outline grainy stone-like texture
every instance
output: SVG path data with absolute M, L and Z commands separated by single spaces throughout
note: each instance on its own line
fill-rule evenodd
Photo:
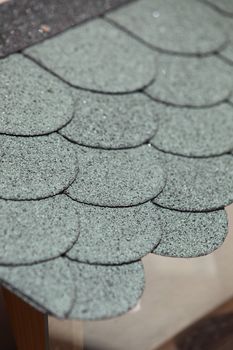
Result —
M 159 242 L 161 238 L 160 219 L 159 212 L 156 206 L 149 202 L 138 206 L 126 208 L 113 208 L 97 207 L 77 203 L 77 206 L 80 218 L 80 235 L 78 241 L 68 253 L 69 258 L 79 261 L 93 264 L 119 264 L 134 261 L 151 252 Z
M 148 144 L 134 149 L 116 151 L 89 149 L 91 148 L 76 146 L 77 157 L 79 160 L 79 175 L 73 183 L 67 190 L 68 195 L 77 201 L 89 204 L 112 207 L 136 205 L 147 201 L 158 195 L 162 190 L 165 184 L 164 174 L 159 162 L 154 156 L 154 151 Z
M 163 151 L 170 153 L 192 157 L 208 157 L 218 155 L 229 152 L 233 149 L 233 106 L 223 102 L 222 104 L 209 108 L 201 109 L 179 108 L 167 107 L 160 119 L 158 130 L 150 142 L 157 148 Z
M 67 188 L 73 182 L 76 177 L 78 170 L 76 155 L 73 146 L 60 136 L 55 134 L 51 134 L 53 135 L 30 138 L 0 135 L 0 198 L 16 200 L 29 199 L 36 199 L 45 198 L 57 194 Z
M 169 53 L 190 54 L 203 54 L 212 53 L 222 48 L 226 44 L 227 38 L 224 31 L 219 28 L 218 24 L 220 20 L 216 13 L 198 1 L 188 0 L 141 0 L 123 7 L 116 11 L 110 13 L 107 17 L 132 33 L 142 40 L 148 45 L 155 48 Z
M 155 203 L 167 208 L 188 211 L 203 211 L 221 208 L 233 202 L 233 155 L 223 155 L 218 157 L 202 158 L 192 158 L 173 155 L 155 150 L 158 158 L 163 164 L 167 178 L 166 184 L 163 190 L 154 200 Z
M 214 0 L 202 0 L 203 2 L 204 3 L 208 5 L 217 11 L 223 14 L 224 15 L 229 16 L 233 16 L 233 2 L 230 0 L 220 0 L 222 1 Z
M 228 64 L 233 66 L 233 43 L 231 40 L 229 44 L 220 54 L 220 58 L 221 56 Z
M 38 201 L 12 201 L 0 200 L 0 220 L 1 224 L 0 229 L 0 263 L 9 264 L 28 264 L 39 261 L 47 260 L 58 256 L 64 253 L 71 248 L 78 238 L 80 230 L 79 219 L 79 214 L 71 199 L 64 195 L 61 195 Z
M 136 305 L 142 294 L 144 287 L 144 272 L 142 263 L 138 262 L 134 263 L 117 266 L 105 266 L 91 265 L 72 262 L 71 265 L 71 270 L 73 274 L 73 279 L 76 290 L 76 295 L 75 302 L 69 316 L 71 318 L 78 318 L 87 320 L 107 318 L 120 315 L 131 309 Z
M 232 70 L 218 58 L 214 56 L 199 58 L 194 57 L 190 58 L 177 56 L 163 55 L 160 58 L 160 69 L 156 80 L 154 84 L 148 87 L 147 92 L 151 97 L 163 102 L 173 105 L 179 106 L 196 107 L 205 107 L 220 103 L 228 98 L 232 92 Z
M 51 70 L 68 82 L 74 86 L 94 91 L 115 93 L 126 92 L 131 92 L 142 88 L 149 84 L 155 77 L 157 65 L 155 55 L 151 51 L 123 32 L 101 19 L 84 24 L 77 28 L 72 29 L 50 40 L 27 49 L 26 53 Z
M 197 0 L 139 0 L 104 17 L 92 20 L 27 49 L 21 54 L 15 54 L 0 61 L 0 281 L 38 309 L 60 317 L 86 319 L 100 319 L 117 316 L 134 307 L 143 292 L 144 280 L 141 258 L 150 252 L 167 256 L 192 257 L 207 254 L 221 245 L 227 233 L 227 220 L 223 207 L 233 202 L 233 53 L 228 37 L 232 30 L 231 18 L 227 18 L 216 6 L 222 7 L 229 12 L 228 3 L 224 1 L 212 6 Z M 61 18 L 60 0 L 41 1 L 35 4 L 34 0 L 24 0 L 0 5 L 0 56 L 6 55 L 92 16 L 125 1 L 77 1 L 62 5 L 64 12 Z
M 117 96 L 113 95 L 105 95 L 96 93 L 84 92 L 76 92 L 75 114 L 71 123 L 61 130 L 61 134 L 70 140 L 79 144 L 87 146 L 108 149 L 115 149 L 135 147 L 142 144 L 153 136 L 157 130 L 158 122 L 158 117 L 162 117 L 164 112 L 165 106 L 157 104 L 146 96 L 142 94 L 137 93 Z
M 0 133 L 4 134 L 13 135 L 31 136 L 38 135 L 48 134 L 59 129 L 67 124 L 72 118 L 74 111 L 71 93 L 65 84 L 58 79 L 49 74 L 37 65 L 21 55 L 16 54 L 4 59 L 0 61 L 0 98 L 1 102 L 0 109 Z
M 182 257 L 187 258 L 200 256 L 208 254 L 212 252 L 219 247 L 223 243 L 228 231 L 228 225 L 226 212 L 223 210 L 208 212 L 197 213 L 187 212 L 182 212 L 160 208 L 159 211 L 161 219 L 160 223 L 163 234 L 158 246 L 155 248 L 154 253 L 165 256 L 176 257 Z

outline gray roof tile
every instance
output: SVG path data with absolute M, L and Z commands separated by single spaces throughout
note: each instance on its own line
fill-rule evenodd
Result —
M 143 292 L 145 282 L 144 277 L 144 271 L 142 263 L 138 262 L 117 266 L 105 266 L 91 265 L 72 262 L 71 265 L 71 269 L 73 273 L 73 277 L 76 288 L 76 296 L 74 304 L 68 318 L 77 318 L 87 320 L 99 319 L 119 316 L 135 306 L 140 298 Z
M 77 208 L 73 205 L 73 201 L 64 195 L 61 195 L 38 201 L 12 201 L 0 200 L 0 220 L 1 224 L 0 235 L 0 264 L 8 265 L 27 264 L 50 259 L 57 257 L 69 250 L 77 240 L 80 232 L 79 215 Z
M 170 153 L 192 157 L 208 157 L 218 155 L 229 152 L 233 149 L 233 106 L 226 103 L 225 103 L 209 108 L 201 109 L 179 108 L 167 107 L 161 117 L 159 123 L 158 130 L 155 135 L 150 141 L 155 147 L 163 151 Z
M 150 202 L 141 205 L 127 208 L 109 208 L 93 206 L 77 203 L 77 207 L 80 218 L 80 235 L 77 242 L 67 254 L 72 259 L 83 262 L 94 264 L 120 264 L 135 261 L 141 258 L 152 251 L 159 242 L 161 237 L 160 220 L 159 212 L 155 206 Z
M 223 210 L 208 212 L 197 213 L 187 212 L 181 212 L 174 210 L 170 210 L 159 207 L 159 211 L 161 219 L 160 223 L 163 234 L 158 246 L 154 249 L 153 253 L 164 256 L 190 258 L 209 254 L 221 246 L 225 239 L 228 231 L 228 225 L 226 212 Z
M 216 157 L 204 158 L 192 158 L 173 155 L 155 150 L 155 155 L 163 164 L 167 178 L 165 187 L 161 193 L 154 199 L 154 203 L 158 204 L 164 207 L 184 211 L 203 211 L 221 208 L 233 202 L 233 156 L 229 154 Z
M 93 93 L 85 91 L 77 91 L 74 95 L 76 98 L 75 111 L 75 115 L 72 121 L 60 131 L 61 134 L 72 141 L 85 146 L 108 149 L 115 149 L 135 147 L 142 144 L 153 136 L 157 130 L 158 122 L 158 117 L 163 115 L 165 107 L 157 104 L 142 93 L 135 93 L 123 95 L 106 95 L 97 93 Z
M 0 190 L 0 198 L 16 200 L 29 199 L 36 199 L 45 198 L 59 193 L 68 187 L 75 179 L 78 171 L 76 155 L 72 144 L 71 144 L 59 135 L 55 134 L 47 136 L 41 136 L 30 138 L 0 135 Z
M 161 192 L 165 184 L 164 174 L 159 162 L 154 156 L 154 150 L 148 145 L 144 145 L 140 147 L 126 150 L 103 150 L 87 148 L 87 147 L 76 146 L 77 157 L 79 161 L 79 174 L 76 179 L 67 190 L 66 193 L 74 199 L 80 202 L 96 205 L 114 207 L 136 205 L 147 201 L 153 198 Z
M 97 19 L 70 30 L 56 37 L 27 49 L 26 54 L 32 57 L 74 86 L 94 91 L 115 93 L 126 92 L 131 92 L 142 88 L 147 85 L 154 79 L 156 72 L 156 59 L 152 52 L 137 41 L 118 29 L 101 19 Z
M 151 97 L 163 102 L 173 105 L 192 107 L 204 107 L 214 105 L 226 100 L 231 95 L 233 86 L 232 81 L 232 70 L 217 57 L 213 56 L 200 58 L 201 57 L 185 57 L 166 55 L 162 55 L 160 58 L 160 69 L 156 81 L 150 86 L 146 90 Z
M 167 52 L 183 54 L 205 54 L 215 52 L 219 50 L 226 44 L 227 38 L 224 31 L 218 26 L 219 18 L 217 14 L 211 9 L 206 7 L 200 2 L 193 0 L 141 0 L 123 7 L 107 15 L 107 17 L 115 22 L 119 25 L 138 37 L 151 47 Z
M 222 1 L 216 0 L 202 0 L 202 1 L 214 9 L 222 14 L 229 16 L 233 16 L 233 2 L 230 0 L 220 0 Z
M 29 136 L 48 134 L 63 127 L 72 119 L 73 113 L 73 103 L 70 90 L 64 83 L 54 76 L 50 75 L 36 64 L 21 55 L 16 54 L 8 57 L 0 61 L 0 97 L 1 101 L 0 110 L 0 133 L 3 134 Z

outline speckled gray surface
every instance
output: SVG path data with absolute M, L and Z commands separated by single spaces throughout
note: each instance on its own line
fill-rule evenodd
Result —
M 0 198 L 17 200 L 24 199 L 36 199 L 49 197 L 62 191 L 68 187 L 74 180 L 77 174 L 78 170 L 76 155 L 72 144 L 70 144 L 59 135 L 54 134 L 47 136 L 42 136 L 34 138 L 29 138 L 1 135 L 0 136 Z
M 155 147 L 163 151 L 174 154 L 192 157 L 208 157 L 229 152 L 233 149 L 233 106 L 226 103 L 221 104 L 210 108 L 201 109 L 179 108 L 167 107 L 159 123 L 158 131 L 150 141 Z
M 218 11 L 223 14 L 229 16 L 233 16 L 233 2 L 230 0 L 220 0 L 222 1 L 216 0 L 202 0 L 204 4 L 205 3 L 207 4 L 211 7 L 217 11 Z
M 160 161 L 162 161 L 167 178 L 166 184 L 162 192 L 154 199 L 154 203 L 162 206 L 166 208 L 188 211 L 203 211 L 221 208 L 233 202 L 233 156 L 229 154 L 211 158 L 192 158 L 173 155 L 155 150 L 155 153 Z
M 11 265 L 24 264 L 28 264 L 39 261 L 47 260 L 59 256 L 69 250 L 77 240 L 80 232 L 79 218 L 79 214 L 71 199 L 63 195 L 37 201 L 25 201 L 21 202 L 0 200 L 0 220 L 1 224 L 0 229 L 0 264 Z
M 101 19 L 97 19 L 70 30 L 54 38 L 30 48 L 24 51 L 29 55 L 57 74 L 62 78 L 75 86 L 90 90 L 116 93 L 123 92 L 131 92 L 142 88 L 147 85 L 154 79 L 156 72 L 156 59 L 151 51 L 123 32 Z
M 99 319 L 119 316 L 135 306 L 140 298 L 143 292 L 145 282 L 144 277 L 144 271 L 142 263 L 138 262 L 117 266 L 102 266 L 85 264 L 72 262 L 71 267 L 76 288 L 76 299 L 72 309 L 69 315 L 69 318 L 77 318 L 85 320 Z
M 233 66 L 233 44 L 231 40 L 229 44 L 220 54 L 220 58 L 221 57 L 226 60 L 226 62 Z
M 197 0 L 139 0 L 130 6 L 109 14 L 108 19 L 99 18 L 68 30 L 64 33 L 26 50 L 22 55 L 18 54 L 0 61 L 0 95 L 3 102 L 0 108 L 0 199 L 0 241 L 0 281 L 40 310 L 65 318 L 96 319 L 116 316 L 126 312 L 136 304 L 144 288 L 143 268 L 140 261 L 148 252 L 179 257 L 193 257 L 209 253 L 221 245 L 227 233 L 227 222 L 223 207 L 233 202 L 233 102 L 232 61 L 223 55 L 231 49 L 231 43 L 225 41 L 225 34 L 231 33 L 230 19 Z M 53 92 L 48 91 L 50 84 L 55 86 Z
M 16 54 L 0 61 L 0 98 L 1 102 L 0 109 L 0 133 L 12 135 L 41 135 L 50 133 L 59 129 L 68 123 L 71 119 L 73 115 L 73 104 L 71 94 L 65 84 L 55 77 L 50 75 L 31 61 L 21 55 Z
M 154 84 L 149 87 L 146 91 L 153 98 L 173 105 L 201 107 L 210 106 L 221 102 L 225 100 L 231 95 L 232 89 L 232 70 L 217 57 L 213 56 L 200 58 L 192 57 L 183 57 L 167 55 L 160 55 L 160 67 L 157 79 Z
M 72 259 L 93 264 L 120 264 L 135 261 L 139 259 L 152 251 L 159 242 L 162 233 L 160 227 L 160 217 L 157 208 L 150 202 L 138 206 L 126 208 L 114 208 L 96 207 L 77 203 L 78 210 L 80 218 L 80 235 L 77 242 L 67 254 Z
M 224 241 L 228 231 L 228 225 L 226 212 L 223 210 L 208 212 L 197 213 L 187 212 L 181 212 L 174 210 L 159 208 L 161 228 L 163 233 L 162 238 L 157 247 L 155 248 L 154 253 L 159 255 L 175 257 L 185 257 L 183 258 L 195 257 L 205 255 L 210 253 L 217 249 Z
M 137 93 L 117 96 L 113 95 L 106 95 L 84 91 L 83 92 L 77 91 L 76 96 L 75 113 L 74 120 L 61 130 L 61 134 L 69 139 L 82 145 L 101 148 L 112 149 L 117 149 L 121 148 L 134 147 L 142 144 L 154 135 L 157 129 L 157 125 L 158 117 L 163 115 L 164 110 L 164 106 L 157 104 L 146 96 L 142 94 Z
M 149 145 L 145 145 L 138 148 L 118 151 L 114 150 L 111 151 L 107 150 L 91 149 L 86 147 L 76 146 L 76 151 L 80 166 L 79 169 L 79 175 L 67 190 L 66 193 L 74 199 L 81 202 L 96 205 L 113 207 L 120 206 L 127 206 L 136 205 L 150 200 L 161 192 L 165 184 L 164 174 L 159 162 L 154 156 L 154 151 Z
M 44 312 L 48 312 L 59 317 L 66 317 L 72 308 L 76 292 L 75 286 L 73 281 L 74 277 L 66 260 L 66 259 L 60 258 L 50 261 L 28 266 L 6 267 L 0 265 L 0 281 L 11 290 L 38 309 Z
M 223 30 L 218 28 L 219 18 L 212 9 L 207 8 L 202 4 L 197 1 L 189 0 L 142 0 L 125 6 L 107 15 L 107 18 L 109 18 L 128 30 L 150 46 L 167 52 L 183 54 L 204 54 L 217 51 L 226 44 L 227 38 Z

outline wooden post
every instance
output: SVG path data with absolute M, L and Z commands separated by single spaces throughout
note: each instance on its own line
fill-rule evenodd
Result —
M 12 329 L 17 347 L 17 350 L 49 350 L 48 329 L 48 319 L 47 315 L 42 313 L 38 311 L 11 292 L 3 287 L 3 294 Z

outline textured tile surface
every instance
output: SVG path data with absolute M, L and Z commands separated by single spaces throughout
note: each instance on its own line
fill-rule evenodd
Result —
M 100 0 L 96 1 L 88 0 L 70 0 L 67 3 L 62 0 L 40 0 L 39 2 L 36 0 L 23 0 L 19 1 L 11 1 L 1 4 L 0 11 L 0 30 L 1 34 L 0 49 L 0 57 L 1 57 L 20 50 L 34 43 L 54 35 L 76 24 L 88 19 L 104 13 L 108 10 L 114 8 L 127 2 L 126 0 Z
M 142 88 L 147 85 L 155 78 L 156 70 L 156 58 L 151 51 L 123 32 L 101 19 L 97 19 L 70 30 L 50 40 L 27 49 L 26 53 L 60 76 L 62 78 L 74 86 L 94 91 L 110 92 L 114 93 L 135 91 Z
M 112 208 L 96 207 L 77 203 L 77 206 L 80 218 L 80 235 L 77 242 L 67 254 L 70 258 L 82 262 L 102 264 L 119 264 L 134 261 L 151 252 L 159 242 L 161 238 L 160 218 L 158 209 L 150 202 L 138 206 L 126 208 Z
M 231 71 L 226 64 L 225 64 L 215 56 L 199 58 L 191 58 L 176 56 L 162 55 L 160 58 L 160 67 L 157 79 L 154 84 L 147 88 L 147 92 L 151 97 L 169 104 L 181 106 L 188 106 L 201 107 L 210 106 L 222 102 L 228 98 L 232 91 L 232 84 Z
M 160 208 L 159 209 L 161 217 L 161 227 L 163 234 L 158 246 L 155 248 L 154 253 L 165 256 L 178 257 L 184 257 L 184 258 L 200 256 L 208 254 L 212 252 L 216 249 L 223 243 L 228 231 L 227 216 L 225 210 L 220 210 L 216 211 L 199 213 L 186 212 L 182 212 Z
M 154 156 L 154 151 L 149 145 L 145 145 L 138 148 L 126 150 L 115 151 L 90 149 L 85 147 L 76 146 L 77 157 L 79 160 L 79 175 L 73 183 L 67 190 L 68 195 L 74 199 L 81 202 L 96 205 L 113 207 L 120 206 L 125 206 L 136 205 L 147 201 L 153 198 L 161 192 L 165 184 L 164 174 L 159 162 Z
M 225 155 L 217 157 L 207 158 L 192 158 L 172 155 L 154 150 L 158 157 L 163 163 L 167 177 L 166 185 L 163 190 L 154 200 L 155 203 L 167 208 L 188 211 L 201 211 L 212 210 L 223 207 L 233 202 L 233 155 Z
M 201 0 L 205 3 L 209 5 L 214 9 L 225 15 L 232 16 L 233 16 L 233 4 L 231 0 L 220 0 L 222 1 L 214 0 Z
M 201 109 L 179 108 L 167 107 L 160 119 L 158 130 L 150 142 L 157 148 L 163 151 L 170 153 L 192 157 L 208 157 L 218 155 L 229 152 L 233 149 L 233 106 L 227 103 L 223 103 L 219 105 L 209 108 Z
M 220 56 L 224 59 L 231 65 L 233 65 L 233 44 L 231 40 L 229 44 L 220 54 Z
M 218 26 L 219 18 L 212 9 L 206 8 L 200 2 L 191 0 L 141 0 L 123 7 L 106 16 L 141 39 L 148 45 L 166 52 L 185 54 L 204 54 L 217 51 L 223 47 L 227 39 L 225 33 Z
M 61 134 L 72 141 L 82 145 L 100 148 L 115 149 L 134 147 L 142 144 L 153 136 L 157 130 L 158 118 L 163 115 L 165 106 L 156 104 L 144 95 L 139 93 L 115 96 L 116 95 L 107 95 L 95 93 L 91 93 L 86 91 L 82 92 L 78 91 L 74 96 L 76 97 L 75 111 L 75 115 L 71 123 L 61 130 Z
M 24 199 L 36 199 L 45 198 L 57 194 L 67 188 L 74 180 L 77 174 L 78 170 L 76 155 L 73 146 L 60 136 L 55 134 L 47 136 L 42 136 L 34 138 L 29 138 L 1 135 L 0 138 L 0 193 L 0 198 L 17 200 Z
M 233 91 L 231 53 L 231 45 L 225 38 L 232 31 L 224 15 L 198 0 L 146 0 L 140 0 L 111 14 L 106 19 L 99 18 L 75 27 L 25 51 L 24 55 L 16 54 L 0 60 L 0 191 L 0 280 L 36 307 L 58 316 L 70 318 L 95 319 L 117 316 L 133 307 L 140 297 L 145 285 L 141 258 L 150 252 L 169 256 L 192 257 L 209 253 L 222 244 L 227 232 L 227 222 L 223 207 L 233 202 Z M 0 55 L 16 48 L 8 37 L 9 48 L 4 44 L 5 34 L 0 45 Z M 46 37 L 48 28 L 44 24 L 39 34 Z M 87 15 L 94 15 L 88 0 L 89 11 Z M 58 24 L 59 13 L 55 13 L 54 20 Z M 24 14 L 18 18 L 20 24 L 24 18 Z M 69 10 L 75 15 L 72 3 Z M 98 1 L 97 7 L 104 3 Z
M 82 264 L 73 262 L 71 265 L 71 269 L 73 274 L 74 282 L 76 289 L 76 297 L 75 302 L 69 316 L 71 318 L 90 319 L 98 319 L 118 316 L 132 308 L 136 305 L 142 294 L 144 287 L 144 272 L 142 263 L 138 262 L 119 266 L 103 266 Z
M 57 130 L 64 126 L 71 120 L 74 111 L 72 97 L 66 85 L 58 79 L 49 74 L 28 59 L 16 54 L 4 59 L 0 61 L 0 97 L 1 101 L 0 110 L 0 133 L 12 135 L 17 135 L 30 136 L 47 134 Z
M 47 260 L 58 256 L 64 253 L 71 248 L 78 238 L 80 230 L 79 218 L 79 214 L 71 199 L 64 195 L 61 195 L 38 201 L 26 201 L 20 202 L 0 200 L 0 219 L 1 223 L 0 236 L 1 245 L 0 246 L 0 264 L 27 264 L 39 261 Z

